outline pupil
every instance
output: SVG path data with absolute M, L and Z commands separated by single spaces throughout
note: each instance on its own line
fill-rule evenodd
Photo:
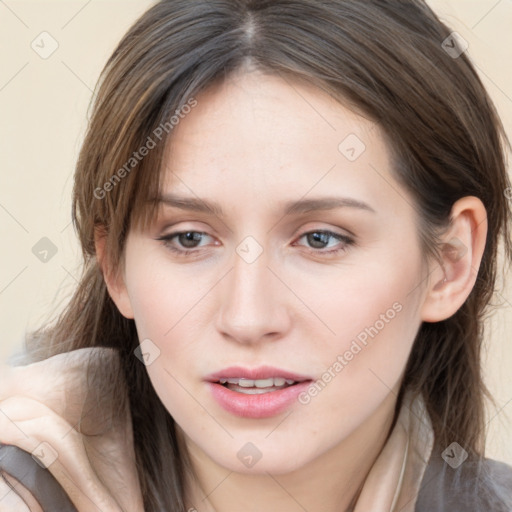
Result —
M 309 235 L 308 234 L 309 240 L 309 242 L 315 247 L 323 248 L 324 244 L 328 243 L 328 239 L 329 235 L 325 233 L 313 233 Z M 320 245 L 316 245 L 314 244 L 320 243 Z
M 200 235 L 202 234 L 195 232 L 187 232 L 180 235 L 180 243 L 186 247 L 194 247 L 194 242 L 200 241 Z M 192 242 L 192 245 L 186 245 L 190 242 Z

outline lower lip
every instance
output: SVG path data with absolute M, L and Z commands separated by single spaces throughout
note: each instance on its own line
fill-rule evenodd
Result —
M 305 391 L 310 385 L 311 381 L 305 381 L 279 390 L 261 394 L 246 394 L 233 391 L 218 383 L 210 382 L 208 384 L 215 399 L 223 409 L 235 415 L 240 417 L 257 419 L 275 416 L 289 408 L 301 392 Z

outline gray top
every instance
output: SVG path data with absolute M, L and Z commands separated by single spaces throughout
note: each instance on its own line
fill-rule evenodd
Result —
M 504 463 L 488 459 L 480 460 L 467 460 L 454 469 L 442 459 L 440 449 L 434 449 L 423 478 L 416 506 L 415 512 L 512 512 L 512 467 Z
M 22 483 L 25 488 L 30 491 L 45 512 L 78 512 L 63 489 L 48 469 L 37 463 L 31 455 L 18 447 L 0 444 L 0 470 L 10 475 Z

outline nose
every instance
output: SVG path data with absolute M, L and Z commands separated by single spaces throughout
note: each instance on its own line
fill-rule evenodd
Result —
M 243 344 L 258 344 L 265 340 L 276 340 L 284 336 L 289 329 L 291 324 L 290 312 L 287 302 L 290 298 L 291 293 L 277 276 L 276 270 L 269 267 L 267 252 L 263 252 L 254 262 L 248 262 L 236 253 L 233 258 L 233 267 L 226 277 L 222 281 L 221 287 L 219 312 L 217 316 L 217 329 L 224 338 Z

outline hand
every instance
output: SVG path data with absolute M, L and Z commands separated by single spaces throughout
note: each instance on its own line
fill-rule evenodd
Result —
M 2 369 L 0 381 L 0 441 L 5 444 L 15 445 L 39 458 L 61 485 L 79 512 L 136 512 L 144 510 L 134 463 L 133 444 L 128 410 L 118 417 L 113 416 L 112 407 L 114 390 L 102 382 L 91 386 L 87 377 L 87 369 L 90 362 L 93 373 L 101 376 L 103 371 L 113 372 L 116 364 L 115 352 L 107 349 L 84 349 L 58 355 L 43 361 L 26 366 Z M 116 389 L 116 401 L 122 400 L 122 394 Z

